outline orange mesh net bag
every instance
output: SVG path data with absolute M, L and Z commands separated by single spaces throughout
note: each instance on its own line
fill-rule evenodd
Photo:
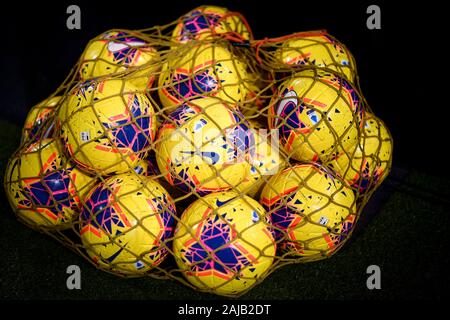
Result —
M 326 258 L 337 252 L 349 238 L 367 201 L 390 172 L 392 157 L 392 138 L 383 122 L 375 116 L 360 91 L 355 61 L 349 50 L 324 30 L 303 32 L 274 39 L 255 40 L 243 15 L 218 7 L 199 7 L 169 25 L 140 30 L 110 30 L 91 40 L 65 82 L 46 100 L 32 108 L 25 122 L 21 144 L 8 163 L 4 186 L 17 218 L 28 226 L 49 235 L 88 260 L 99 269 L 124 277 L 150 277 L 178 280 L 194 289 L 226 296 L 240 296 L 279 267 L 292 263 L 304 263 Z

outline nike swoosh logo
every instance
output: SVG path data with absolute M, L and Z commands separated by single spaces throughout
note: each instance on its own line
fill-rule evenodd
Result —
M 131 41 L 126 43 L 110 42 L 108 44 L 108 50 L 111 52 L 117 52 L 127 48 L 141 46 L 145 44 L 144 42 L 136 41 Z
M 124 248 L 127 244 L 127 243 L 123 246 L 116 252 L 108 258 L 104 258 L 109 262 L 111 262 L 115 260 L 120 254 L 124 249 Z
M 232 198 L 225 201 L 223 201 L 223 202 L 217 199 L 216 202 L 217 207 L 220 207 L 233 200 L 235 198 Z

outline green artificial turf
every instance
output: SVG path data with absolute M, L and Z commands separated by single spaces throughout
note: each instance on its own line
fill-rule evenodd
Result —
M 244 295 L 241 299 L 356 299 L 439 298 L 448 286 L 448 278 L 444 266 L 448 265 L 449 239 L 449 215 L 450 181 L 416 172 L 411 172 L 400 185 L 392 177 L 383 184 L 392 186 L 388 196 L 368 226 L 342 250 L 328 260 L 306 264 L 285 266 L 273 273 L 262 283 Z M 16 220 L 8 203 L 2 187 L 0 202 L 0 264 L 1 268 L 0 283 L 0 298 L 5 299 L 224 299 L 213 295 L 199 293 L 177 282 L 149 278 L 123 279 L 96 269 L 81 257 L 47 236 L 27 228 Z M 16 126 L 0 121 L 0 168 L 2 182 L 7 159 L 19 144 L 20 129 Z M 82 290 L 68 290 L 66 286 L 66 268 L 73 264 L 80 266 L 82 278 Z M 368 290 L 366 286 L 366 268 L 373 263 L 381 267 L 381 290 Z

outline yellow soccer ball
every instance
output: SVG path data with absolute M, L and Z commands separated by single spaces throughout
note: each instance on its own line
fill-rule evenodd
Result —
M 99 267 L 123 275 L 141 275 L 159 265 L 167 255 L 173 231 L 176 212 L 174 204 L 169 194 L 160 184 L 150 178 L 130 173 L 126 173 L 111 177 L 100 183 L 90 191 L 85 200 L 85 205 L 80 215 L 80 233 L 82 242 L 88 254 Z
M 259 203 L 247 196 L 240 196 L 233 191 L 210 194 L 193 202 L 184 212 L 175 230 L 173 249 L 177 263 L 187 280 L 201 290 L 208 291 L 223 295 L 231 295 L 239 293 L 249 288 L 265 275 L 273 263 L 276 247 L 273 237 L 265 221 L 266 213 Z
M 320 160 L 324 162 L 329 160 L 336 154 L 339 147 L 345 150 L 351 150 L 359 140 L 359 131 L 361 127 L 364 111 L 362 102 L 356 90 L 349 82 L 335 74 L 321 70 L 309 69 L 298 73 L 281 84 L 277 93 L 271 101 L 268 113 L 270 129 L 278 129 L 281 143 L 289 155 L 296 160 L 307 162 Z
M 157 163 L 160 171 L 171 185 L 175 186 L 185 192 L 196 192 L 202 195 L 213 192 L 227 190 L 236 186 L 244 180 L 249 171 L 251 159 L 253 155 L 254 135 L 243 115 L 236 109 L 230 108 L 221 101 L 215 98 L 202 98 L 183 105 L 170 114 L 159 130 L 156 145 Z
M 336 156 L 337 157 L 327 164 L 361 194 L 381 184 L 388 174 L 392 163 L 393 141 L 391 136 L 387 128 L 383 122 L 372 114 L 366 113 L 363 130 L 359 144 L 350 152 L 342 152 Z
M 5 180 L 5 187 L 11 204 L 19 218 L 31 226 L 52 228 L 56 227 L 63 228 L 69 227 L 72 222 L 77 218 L 81 208 L 80 198 L 88 192 L 95 182 L 95 178 L 79 170 L 71 163 L 66 160 L 61 151 L 62 147 L 58 145 L 58 141 L 53 139 L 44 139 L 26 146 L 12 157 L 8 165 Z
M 321 68 L 328 68 L 335 71 L 341 75 L 345 76 L 348 81 L 354 83 L 356 76 L 356 65 L 354 57 L 348 49 L 340 42 L 323 30 L 318 31 L 304 32 L 298 34 L 298 36 L 289 39 L 283 42 L 279 48 L 275 51 L 274 55 L 276 59 L 284 64 L 291 65 L 315 66 Z
M 272 177 L 264 188 L 261 195 L 261 202 L 269 214 L 271 223 L 273 227 L 276 240 L 280 242 L 280 247 L 282 251 L 289 255 L 304 257 L 313 260 L 324 258 L 337 250 L 348 237 L 355 223 L 356 213 L 355 196 L 351 188 L 346 186 L 342 181 L 334 177 L 322 167 L 315 165 L 297 165 L 283 171 Z
M 159 81 L 159 86 L 158 93 L 162 104 L 166 111 L 171 111 L 176 107 L 187 101 L 201 97 L 217 97 L 234 105 L 245 99 L 247 90 L 244 82 L 247 76 L 245 63 L 236 57 L 224 46 L 212 44 L 205 44 L 196 46 L 188 45 L 180 49 L 179 56 L 163 65 Z
M 270 100 L 269 96 L 273 94 L 268 92 L 268 85 L 263 79 L 263 75 L 252 72 L 247 72 L 247 78 L 245 82 L 246 90 L 246 96 L 244 100 L 240 106 L 242 112 L 246 117 L 250 118 L 254 118 L 268 114 L 265 108 L 266 108 Z
M 259 123 L 254 120 L 249 120 L 250 125 L 254 132 L 255 142 L 254 147 L 255 151 L 251 163 L 251 167 L 247 176 L 241 183 L 236 186 L 236 190 L 244 193 L 252 197 L 256 196 L 263 185 L 270 177 L 283 169 L 286 165 L 284 156 L 279 148 L 278 144 L 274 144 L 276 141 L 271 140 L 270 131 L 262 127 Z
M 157 50 L 144 40 L 137 35 L 122 31 L 109 31 L 98 36 L 90 42 L 83 53 L 79 70 L 79 75 L 82 81 L 94 78 L 126 71 L 133 68 L 145 66 L 139 73 L 134 74 L 131 81 L 138 89 L 143 90 L 151 87 L 155 79 L 154 73 L 159 69 L 151 63 L 159 57 Z
M 210 39 L 217 35 L 227 33 L 239 39 L 248 40 L 252 38 L 251 30 L 250 29 L 241 15 L 235 12 L 232 12 L 225 8 L 216 6 L 200 6 L 181 17 L 173 31 L 172 36 L 177 42 L 185 43 L 191 40 L 201 40 L 210 38 Z
M 47 132 L 40 132 L 42 128 L 46 125 L 47 120 L 53 116 L 55 112 L 61 101 L 62 96 L 53 96 L 32 107 L 27 116 L 25 121 L 23 130 L 22 135 L 22 143 L 28 141 L 36 141 L 40 138 L 39 135 L 49 138 L 51 131 Z M 51 130 L 53 127 L 51 125 Z
M 99 82 L 87 81 L 79 85 L 72 90 L 62 105 L 59 111 L 59 119 L 62 139 L 67 150 L 73 160 L 80 166 L 88 170 L 102 174 L 119 173 L 130 170 L 136 166 L 140 159 L 144 159 L 156 134 L 156 121 L 153 107 L 148 98 L 129 83 L 118 80 L 107 80 Z

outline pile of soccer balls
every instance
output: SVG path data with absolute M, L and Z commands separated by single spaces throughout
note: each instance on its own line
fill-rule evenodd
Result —
M 49 234 L 80 253 L 101 269 L 123 276 L 149 276 L 178 278 L 200 290 L 226 295 L 242 294 L 283 263 L 314 261 L 327 257 L 337 251 L 349 237 L 364 205 L 389 172 L 392 159 L 392 139 L 384 123 L 372 114 L 359 89 L 354 59 L 346 47 L 324 31 L 302 32 L 276 39 L 254 40 L 248 24 L 240 14 L 219 7 L 205 6 L 194 9 L 171 25 L 138 31 L 111 30 L 90 41 L 68 80 L 50 97 L 31 109 L 25 123 L 21 146 L 11 158 L 5 176 L 5 187 L 11 204 L 19 219 L 29 226 Z

